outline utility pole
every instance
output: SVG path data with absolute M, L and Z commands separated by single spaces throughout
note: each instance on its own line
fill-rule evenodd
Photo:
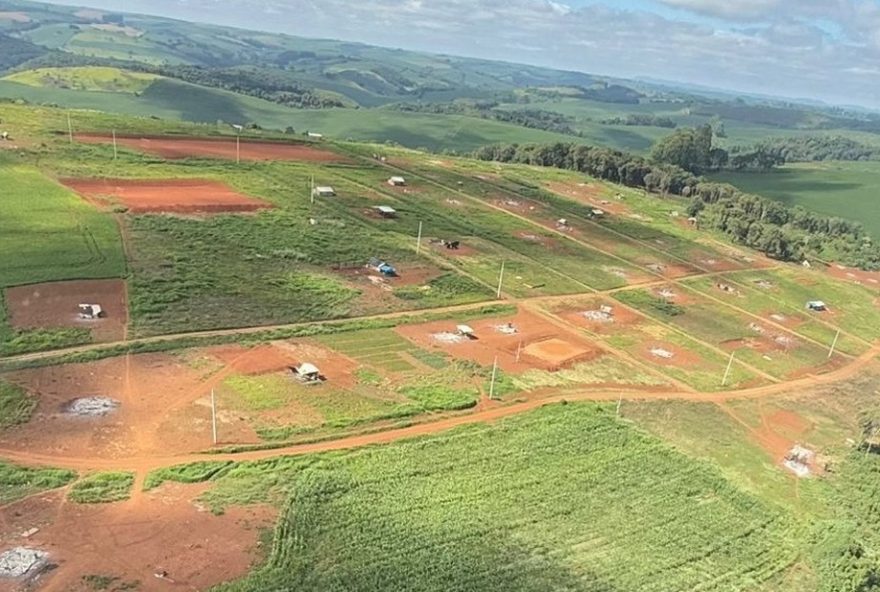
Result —
M 619 419 L 620 417 L 620 413 L 622 402 L 623 395 L 622 391 L 619 395 L 619 397 L 616 408 L 616 418 Z
M 236 138 L 236 160 L 237 164 L 240 164 L 240 132 L 238 132 Z
M 212 423 L 212 428 L 213 444 L 216 445 L 217 443 L 217 433 L 216 410 L 216 402 L 214 389 L 212 387 L 211 394 Z
M 499 281 L 496 295 L 497 299 L 500 299 L 502 295 L 502 289 L 504 276 L 505 266 L 505 261 L 502 261 L 502 263 L 499 277 Z
M 732 352 L 722 381 L 722 386 L 726 386 L 732 367 L 734 359 L 735 352 Z
M 841 333 L 842 332 L 839 328 L 830 348 L 828 355 L 829 360 L 833 355 L 834 353 Z
M 516 362 L 519 363 L 522 349 L 523 342 L 521 340 L 518 345 L 518 346 L 516 354 Z
M 314 205 L 315 199 L 315 193 L 314 176 L 310 176 L 310 203 Z
M 491 377 L 489 397 L 490 399 L 494 399 L 494 390 L 497 372 L 498 358 L 499 357 L 495 356 L 493 366 Z
M 114 161 L 117 160 L 118 156 L 117 140 L 116 135 L 115 129 L 113 130 L 112 131 L 113 143 L 114 157 Z
M 421 243 L 422 241 L 422 235 L 423 225 L 422 221 L 419 222 L 418 231 L 417 244 L 416 255 L 420 254 Z
M 67 117 L 68 131 L 69 139 L 69 143 L 73 145 L 73 139 L 72 124 L 70 115 L 68 112 Z

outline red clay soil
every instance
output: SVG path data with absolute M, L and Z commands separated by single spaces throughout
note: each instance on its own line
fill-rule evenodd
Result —
M 164 592 L 168 590 L 205 590 L 217 584 L 244 576 L 269 551 L 260 547 L 260 531 L 273 525 L 278 512 L 267 506 L 231 507 L 219 516 L 197 506 L 193 500 L 205 489 L 204 485 L 190 486 L 167 484 L 147 494 L 136 493 L 131 500 L 111 504 L 83 505 L 64 500 L 64 492 L 54 492 L 28 498 L 0 509 L 0 552 L 19 545 L 49 552 L 51 564 L 57 566 L 40 576 L 33 587 L 41 592 L 91 592 L 97 588 L 82 578 L 86 576 L 105 576 L 115 578 L 114 586 L 137 581 L 139 585 L 135 589 L 142 592 Z M 20 591 L 21 582 L 0 582 L 0 592 Z M 40 529 L 26 540 L 20 535 L 34 528 Z M 168 573 L 164 579 L 155 576 L 162 572 Z
M 726 258 L 719 254 L 696 249 L 689 252 L 686 259 L 703 268 L 713 272 L 728 271 L 732 271 L 744 269 L 744 265 L 736 261 Z
M 617 200 L 609 199 L 604 196 L 603 188 L 599 185 L 587 183 L 555 182 L 548 182 L 545 185 L 549 190 L 557 194 L 591 206 L 597 208 L 614 215 L 620 215 L 628 213 L 630 210 L 626 205 Z
M 579 305 L 575 308 L 553 313 L 575 326 L 584 328 L 598 334 L 613 334 L 621 328 L 640 324 L 645 318 L 628 308 L 622 306 L 618 303 L 608 300 L 591 300 Z M 612 314 L 613 322 L 606 322 L 590 319 L 583 315 L 585 311 L 599 311 L 602 306 L 608 306 L 612 308 Z
M 238 374 L 251 375 L 269 374 L 286 370 L 291 366 L 302 362 L 292 351 L 285 348 L 279 345 L 263 345 L 250 349 L 244 347 L 240 345 L 231 345 L 221 346 L 205 349 L 206 353 L 218 359 L 225 367 L 234 364 Z
M 235 138 L 205 138 L 158 136 L 117 136 L 117 143 L 128 148 L 157 155 L 166 159 L 179 159 L 199 157 L 235 160 L 237 151 Z M 317 148 L 303 144 L 290 144 L 277 142 L 242 140 L 240 144 L 240 156 L 242 160 L 259 161 L 272 160 L 314 162 L 348 162 L 347 158 L 328 150 Z M 107 144 L 113 141 L 111 136 L 103 134 L 76 134 L 77 141 L 90 144 Z
M 0 432 L 0 447 L 20 451 L 38 451 L 50 455 L 111 459 L 175 454 L 205 450 L 211 446 L 210 392 L 232 374 L 252 370 L 267 354 L 263 347 L 244 351 L 225 367 L 198 370 L 184 362 L 183 358 L 169 354 L 146 354 L 115 358 L 82 364 L 71 364 L 16 372 L 5 375 L 5 379 L 21 386 L 37 398 L 38 406 L 30 423 Z M 119 402 L 119 408 L 106 416 L 86 418 L 72 416 L 63 412 L 64 406 L 74 399 L 94 396 L 108 397 Z M 221 440 L 228 443 L 255 443 L 260 441 L 251 428 L 233 415 L 220 415 Z
M 603 350 L 595 344 L 575 333 L 566 331 L 529 312 L 520 312 L 515 315 L 501 318 L 484 319 L 466 323 L 474 329 L 477 339 L 463 339 L 458 343 L 447 343 L 436 340 L 433 336 L 440 333 L 455 333 L 456 321 L 441 321 L 417 325 L 408 325 L 397 327 L 396 332 L 425 349 L 440 350 L 456 359 L 472 360 L 484 366 L 492 366 L 497 355 L 499 366 L 505 371 L 516 375 L 532 369 L 555 370 L 584 359 L 591 359 L 603 354 Z M 512 322 L 518 333 L 510 335 L 502 333 L 498 328 Z
M 156 212 L 191 213 L 250 212 L 273 207 L 271 203 L 238 193 L 223 183 L 197 179 L 137 180 L 112 179 L 62 179 L 61 182 L 75 191 L 97 206 L 110 206 L 121 204 L 134 213 L 152 213 Z
M 859 270 L 855 268 L 849 268 L 839 265 L 833 264 L 827 267 L 828 274 L 836 278 L 853 282 L 875 290 L 880 290 L 880 272 L 871 272 Z
M 56 282 L 15 287 L 7 289 L 5 295 L 11 326 L 16 329 L 84 328 L 90 330 L 94 341 L 100 342 L 118 341 L 124 339 L 127 319 L 127 308 L 125 284 L 123 280 L 85 280 L 79 281 Z M 79 319 L 78 304 L 100 304 L 106 316 L 93 320 Z

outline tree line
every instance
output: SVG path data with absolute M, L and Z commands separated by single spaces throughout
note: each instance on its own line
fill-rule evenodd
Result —
M 827 160 L 851 161 L 880 160 L 880 148 L 859 142 L 843 136 L 828 136 L 789 137 L 771 138 L 749 147 L 739 146 L 732 147 L 730 151 L 733 159 L 743 156 L 760 152 L 768 159 L 780 163 L 829 161 Z
M 553 167 L 577 171 L 599 179 L 641 189 L 660 196 L 675 195 L 689 199 L 687 214 L 696 218 L 700 228 L 724 233 L 735 242 L 758 250 L 773 258 L 785 261 L 800 261 L 813 258 L 832 260 L 867 270 L 880 270 L 880 251 L 859 223 L 817 214 L 799 207 L 791 207 L 756 195 L 744 193 L 732 185 L 712 182 L 680 166 L 657 160 L 656 156 L 675 146 L 654 151 L 651 159 L 614 149 L 569 143 L 556 143 L 541 145 L 507 144 L 483 147 L 474 153 L 474 157 L 483 160 Z M 706 136 L 704 130 L 691 138 L 703 152 L 696 157 L 700 165 L 707 157 Z
M 533 129 L 538 129 L 572 136 L 581 137 L 582 133 L 573 127 L 574 119 L 553 111 L 529 108 L 519 109 L 500 109 L 500 102 L 492 100 L 475 100 L 471 101 L 456 101 L 449 103 L 398 103 L 386 106 L 386 108 L 400 111 L 439 114 L 447 114 L 462 115 L 508 123 Z

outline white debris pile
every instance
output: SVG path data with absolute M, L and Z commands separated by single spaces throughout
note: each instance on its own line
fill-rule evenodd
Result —
M 771 319 L 777 322 L 784 322 L 788 319 L 785 315 L 776 313 L 776 314 L 769 315 Z
M 90 417 L 98 417 L 107 415 L 113 412 L 119 407 L 120 403 L 113 399 L 106 397 L 86 397 L 72 400 L 64 406 L 64 412 L 71 415 Z
M 658 295 L 665 299 L 676 299 L 676 293 L 672 290 L 668 288 L 665 288 L 658 291 Z
M 771 289 L 775 286 L 772 282 L 765 280 L 759 280 L 755 282 L 757 286 L 763 289 Z
M 782 346 L 787 348 L 796 345 L 796 340 L 790 336 L 784 335 L 778 335 L 773 338 L 775 343 Z
M 441 332 L 430 335 L 434 340 L 440 343 L 449 344 L 457 344 L 462 342 L 465 338 L 463 335 L 455 333 L 447 332 Z
M 656 357 L 664 359 L 671 359 L 674 357 L 674 353 L 662 348 L 651 348 L 650 353 Z
M 611 307 L 604 307 L 599 310 L 590 310 L 582 312 L 583 317 L 590 321 L 602 323 L 614 323 L 614 316 L 612 310 L 605 310 Z
M 815 452 L 799 445 L 795 445 L 786 456 L 782 464 L 796 475 L 801 478 L 810 476 L 811 472 L 809 465 L 815 461 Z
M 606 271 L 612 275 L 625 279 L 627 278 L 627 274 L 626 273 L 623 269 L 617 268 L 607 268 Z
M 48 554 L 42 551 L 21 547 L 17 547 L 0 554 L 0 577 L 5 578 L 17 578 L 36 574 L 47 564 Z
M 507 335 L 513 335 L 518 333 L 517 328 L 511 323 L 506 323 L 504 324 L 495 326 L 495 330 L 500 333 Z
M 762 335 L 767 331 L 762 326 L 756 323 L 750 323 L 749 325 L 749 329 L 758 334 L 762 334 Z
M 665 266 L 659 263 L 648 264 L 647 267 L 648 269 L 656 273 L 662 273 L 666 270 Z

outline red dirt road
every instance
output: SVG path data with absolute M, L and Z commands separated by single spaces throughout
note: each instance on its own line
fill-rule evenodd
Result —
M 112 342 L 124 339 L 127 316 L 126 290 L 124 280 L 85 280 L 36 284 L 6 289 L 5 297 L 12 327 L 16 329 L 53 328 L 82 328 L 91 330 L 94 342 Z M 100 304 L 106 313 L 103 318 L 92 320 L 83 320 L 79 318 L 77 305 L 81 304 Z
M 117 136 L 117 143 L 125 147 L 159 156 L 166 159 L 181 159 L 199 157 L 235 160 L 237 151 L 235 137 L 211 139 L 163 136 Z M 242 160 L 258 161 L 269 160 L 315 162 L 348 162 L 349 159 L 331 151 L 302 144 L 290 144 L 277 142 L 242 140 L 240 144 L 240 156 Z M 108 144 L 113 142 L 111 135 L 101 134 L 76 134 L 76 140 L 87 144 Z
M 94 204 L 100 206 L 109 206 L 121 204 L 134 213 L 153 213 L 158 212 L 193 213 L 249 212 L 275 207 L 271 203 L 238 193 L 223 183 L 197 179 L 138 180 L 112 179 L 73 179 L 69 178 L 60 180 L 66 186 L 72 189 Z

